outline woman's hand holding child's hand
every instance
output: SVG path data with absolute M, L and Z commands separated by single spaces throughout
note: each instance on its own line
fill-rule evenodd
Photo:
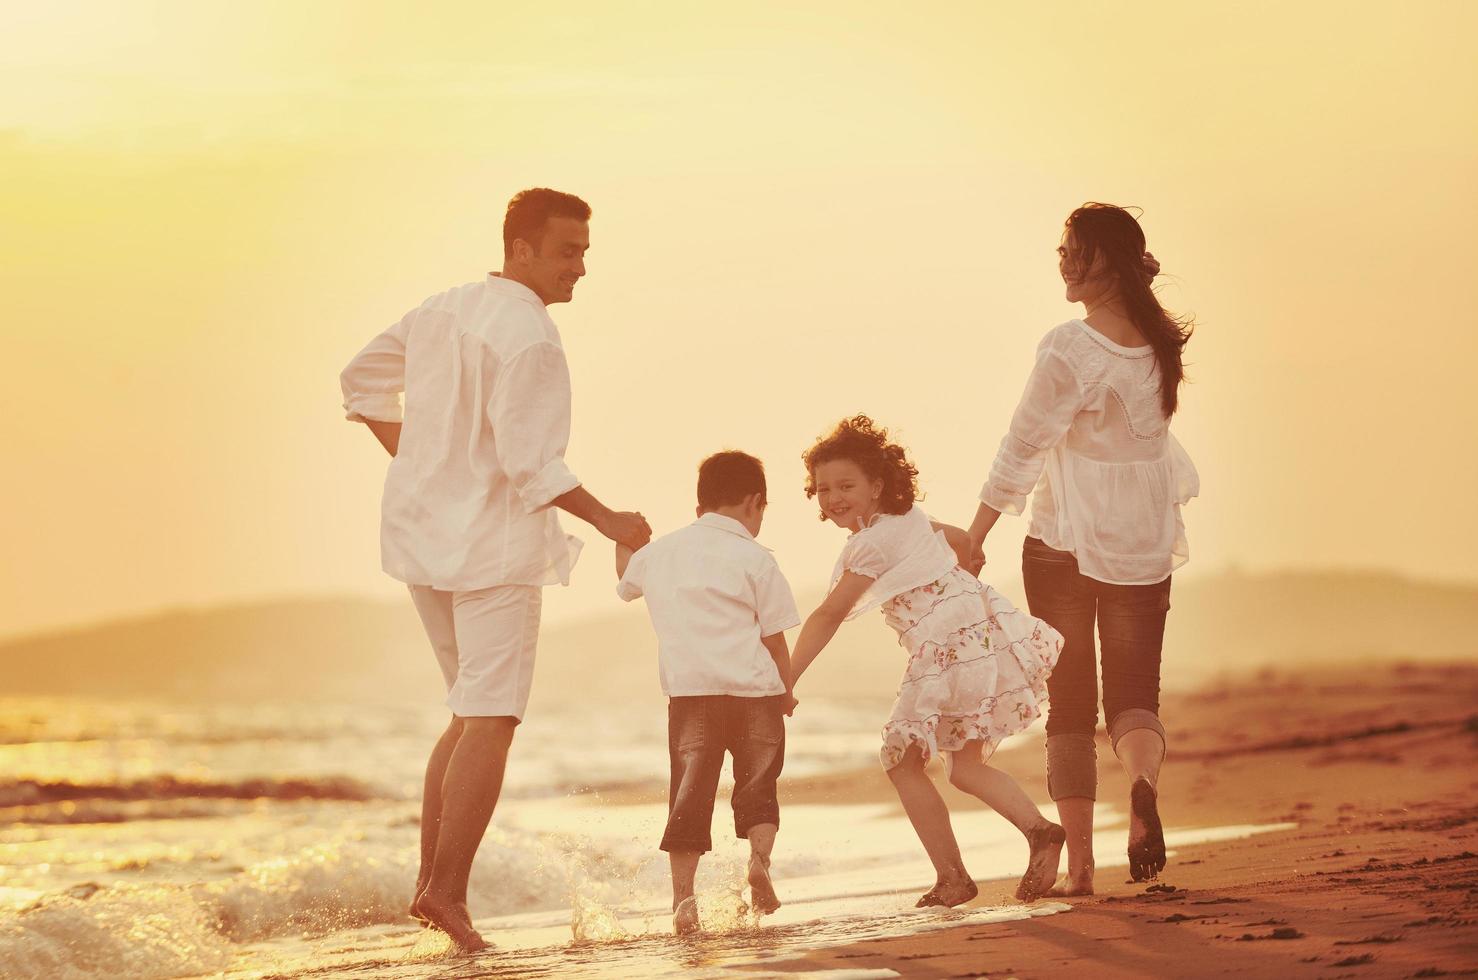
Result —
M 970 551 L 966 559 L 961 566 L 972 575 L 978 578 L 986 562 L 982 545 L 972 542 Z

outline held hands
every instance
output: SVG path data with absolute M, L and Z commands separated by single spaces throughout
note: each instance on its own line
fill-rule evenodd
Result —
M 652 529 L 643 516 L 636 512 L 620 512 L 610 511 L 597 527 L 598 531 L 606 537 L 635 551 L 645 546 L 651 539 Z
M 783 703 L 784 705 L 784 714 L 788 717 L 793 716 L 793 713 L 799 702 L 792 693 L 787 693 L 784 697 Z
M 962 567 L 971 574 L 978 578 L 986 562 L 983 550 L 983 542 L 972 539 L 970 543 L 969 550 L 966 560 L 962 562 Z

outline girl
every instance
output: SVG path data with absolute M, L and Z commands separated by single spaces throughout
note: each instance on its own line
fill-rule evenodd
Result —
M 1190 325 L 1166 313 L 1150 287 L 1159 268 L 1133 215 L 1112 205 L 1088 204 L 1070 214 L 1058 252 L 1067 300 L 1085 305 L 1085 316 L 1052 329 L 1038 347 L 1037 362 L 985 484 L 970 532 L 972 561 L 980 558 L 984 539 L 1002 512 L 1019 515 L 1033 487 L 1032 517 L 1023 552 L 1023 570 L 1030 611 L 1050 623 L 1066 638 L 1060 662 L 1051 679 L 1047 747 L 1048 786 L 1067 834 L 1069 879 L 1055 894 L 1093 893 L 1092 816 L 1096 793 L 1097 661 L 1094 646 L 1095 619 L 1102 648 L 1103 705 L 1111 743 L 1131 782 L 1128 854 L 1133 880 L 1154 879 L 1166 864 L 1165 847 L 1157 805 L 1157 782 L 1167 743 L 1157 712 L 1161 655 L 1173 571 L 1189 557 L 1179 508 L 1198 492 L 1198 478 L 1191 461 L 1168 431 L 1183 376 L 1181 353 L 1190 335 Z
M 1055 879 L 1065 832 L 1047 820 L 1009 775 L 987 764 L 994 749 L 1005 737 L 1025 729 L 1039 714 L 1048 676 L 1057 660 L 1062 638 L 1051 627 L 1016 610 L 1004 597 L 958 566 L 968 552 L 968 539 L 961 529 L 935 524 L 917 505 L 917 472 L 900 446 L 864 415 L 845 420 L 803 455 L 808 473 L 806 493 L 820 503 L 821 517 L 851 532 L 834 572 L 831 592 L 804 624 L 791 662 L 797 681 L 845 621 L 879 605 L 909 655 L 894 709 L 882 732 L 881 760 L 937 873 L 937 882 L 916 905 L 962 905 L 978 892 L 963 864 L 945 804 L 924 768 L 931 757 L 944 753 L 950 783 L 986 802 L 1024 833 L 1029 846 L 1028 867 L 1015 894 L 1027 902 L 1048 891 Z

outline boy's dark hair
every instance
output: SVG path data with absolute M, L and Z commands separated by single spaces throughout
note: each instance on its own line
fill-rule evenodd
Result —
M 592 212 L 589 205 L 576 196 L 546 188 L 531 188 L 519 192 L 509 201 L 503 226 L 504 256 L 511 259 L 514 240 L 523 239 L 538 253 L 541 246 L 546 224 L 550 218 L 563 217 L 588 222 Z
M 764 502 L 767 488 L 763 465 L 759 459 L 746 453 L 732 450 L 712 454 L 700 464 L 697 488 L 698 506 L 704 511 L 711 511 L 720 507 L 742 503 L 746 497 L 758 493 Z

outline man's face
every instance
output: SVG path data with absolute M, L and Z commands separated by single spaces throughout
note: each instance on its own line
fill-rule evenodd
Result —
M 568 217 L 554 217 L 547 220 L 539 247 L 536 251 L 530 246 L 519 249 L 520 265 L 520 279 L 535 292 L 546 305 L 568 302 L 572 299 L 575 284 L 585 273 L 584 255 L 589 248 L 589 233 L 588 222 Z

